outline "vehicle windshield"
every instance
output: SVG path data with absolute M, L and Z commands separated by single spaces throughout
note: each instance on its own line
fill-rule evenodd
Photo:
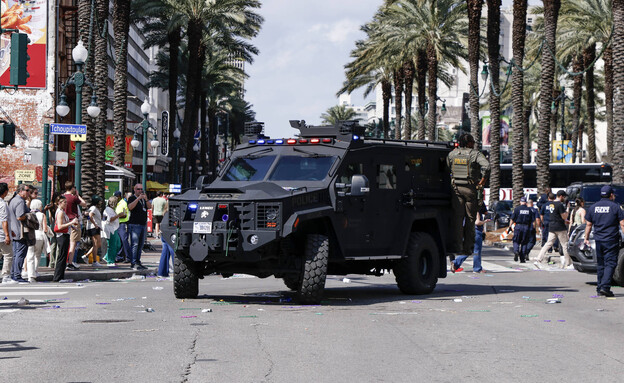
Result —
M 240 157 L 233 160 L 227 171 L 221 179 L 225 181 L 259 181 L 264 179 L 276 156 L 264 156 L 262 157 L 247 157 L 249 158 Z
M 587 202 L 593 203 L 598 201 L 601 199 L 600 192 L 602 185 L 594 185 L 590 186 L 586 186 L 581 190 L 580 196 Z M 621 204 L 624 203 L 624 188 L 618 187 L 613 187 L 616 195 L 615 201 Z
M 301 156 L 282 156 L 278 161 L 275 169 L 270 176 L 268 180 L 277 181 L 319 181 L 327 177 L 329 170 L 336 159 L 336 156 L 321 156 L 317 157 Z
M 505 200 L 501 201 L 500 201 L 496 204 L 495 209 L 496 212 L 504 212 L 512 210 L 513 202 L 514 201 L 510 201 Z

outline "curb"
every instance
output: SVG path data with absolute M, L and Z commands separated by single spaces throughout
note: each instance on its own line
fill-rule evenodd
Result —
M 95 281 L 103 281 L 110 280 L 115 278 L 120 279 L 126 279 L 131 277 L 134 275 L 142 275 L 147 276 L 156 271 L 149 268 L 145 270 L 122 270 L 100 271 L 101 269 L 90 271 L 65 271 L 65 279 L 71 279 L 74 281 L 88 280 Z M 36 278 L 38 282 L 49 282 L 53 280 L 53 273 L 42 273 Z

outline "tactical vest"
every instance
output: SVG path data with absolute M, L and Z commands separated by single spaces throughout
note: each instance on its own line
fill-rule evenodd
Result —
M 454 180 L 456 184 L 469 184 L 471 180 L 470 173 L 470 149 L 462 148 L 455 150 L 451 163 L 451 170 Z

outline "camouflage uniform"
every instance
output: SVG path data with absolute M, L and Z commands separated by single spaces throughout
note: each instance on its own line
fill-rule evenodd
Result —
M 490 168 L 489 163 L 485 156 L 477 150 L 465 147 L 455 149 L 447 156 L 447 163 L 451 171 L 453 187 L 455 192 L 452 197 L 452 201 L 453 215 L 451 225 L 455 238 L 449 252 L 470 255 L 473 253 L 475 238 L 475 222 L 480 203 L 479 195 L 481 194 L 477 187 L 480 180 L 488 176 Z

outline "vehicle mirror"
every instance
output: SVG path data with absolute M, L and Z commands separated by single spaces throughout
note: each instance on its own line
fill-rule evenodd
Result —
M 363 175 L 353 175 L 351 181 L 351 189 L 350 196 L 362 196 L 366 195 L 370 191 L 369 184 L 367 177 Z

